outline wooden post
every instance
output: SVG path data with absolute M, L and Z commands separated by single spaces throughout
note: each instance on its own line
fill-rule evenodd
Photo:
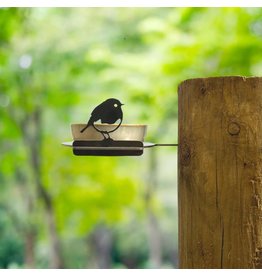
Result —
M 194 79 L 184 81 L 179 87 L 179 174 L 178 178 L 179 224 L 179 268 L 262 268 L 262 78 L 254 77 L 250 78 L 240 77 L 216 77 L 218 78 Z

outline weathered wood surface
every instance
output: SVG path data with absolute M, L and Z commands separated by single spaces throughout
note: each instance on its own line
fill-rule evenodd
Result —
M 218 78 L 194 79 L 184 81 L 179 87 L 179 185 L 179 264 L 180 268 L 262 268 L 262 78 L 220 77 Z

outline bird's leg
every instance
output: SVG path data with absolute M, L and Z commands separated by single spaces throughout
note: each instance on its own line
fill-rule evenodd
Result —
M 108 132 L 106 131 L 102 131 L 101 133 L 103 134 L 104 138 L 104 140 L 111 141 L 109 140 L 113 140 L 110 136 Z
M 103 134 L 104 140 L 112 140 L 110 137 L 108 132 L 106 131 L 101 131 L 102 136 Z
M 107 133 L 108 138 L 106 138 L 112 140 L 108 132 Z
M 99 132 L 103 135 L 105 141 L 107 139 L 104 133 L 106 132 L 103 131 Z

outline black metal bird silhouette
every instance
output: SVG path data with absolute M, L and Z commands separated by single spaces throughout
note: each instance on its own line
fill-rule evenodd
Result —
M 113 132 L 119 128 L 122 122 L 123 118 L 123 113 L 121 107 L 123 104 L 118 100 L 114 98 L 109 98 L 103 102 L 99 105 L 92 111 L 91 116 L 87 124 L 81 131 L 82 134 L 89 126 L 92 126 L 99 132 L 103 135 L 104 139 L 111 139 L 109 133 Z M 119 125 L 118 123 L 117 127 L 112 130 L 108 131 L 104 131 L 100 130 L 93 124 L 99 120 L 101 120 L 101 123 L 113 124 L 118 120 L 120 120 Z M 107 135 L 108 137 L 104 136 Z

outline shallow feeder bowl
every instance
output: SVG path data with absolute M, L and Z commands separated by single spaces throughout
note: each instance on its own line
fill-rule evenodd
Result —
M 122 124 L 118 129 L 111 133 L 110 132 L 113 129 L 117 127 L 117 125 L 111 124 L 95 124 L 95 127 L 102 131 L 108 132 L 110 133 L 110 138 L 106 139 L 92 126 L 88 127 L 82 134 L 81 131 L 87 124 L 71 124 L 71 129 L 74 142 L 66 142 L 62 145 L 73 147 L 73 152 L 75 155 L 108 156 L 138 156 L 143 154 L 144 145 L 143 141 L 146 133 L 147 127 L 146 125 Z
M 110 134 L 111 139 L 115 141 L 138 141 L 143 142 L 146 134 L 147 127 L 146 125 L 136 124 L 121 124 L 121 126 L 115 131 L 111 133 Z M 95 128 L 91 126 L 86 129 L 82 134 L 81 131 L 86 125 L 87 124 L 71 124 L 71 130 L 74 142 L 75 141 L 79 141 L 79 140 L 83 141 L 88 141 L 92 140 L 95 141 L 99 141 L 103 140 L 103 136 L 99 132 L 95 130 Z M 96 127 L 100 130 L 105 131 L 109 131 L 113 129 L 118 125 L 116 124 L 111 125 L 105 124 L 95 124 Z

